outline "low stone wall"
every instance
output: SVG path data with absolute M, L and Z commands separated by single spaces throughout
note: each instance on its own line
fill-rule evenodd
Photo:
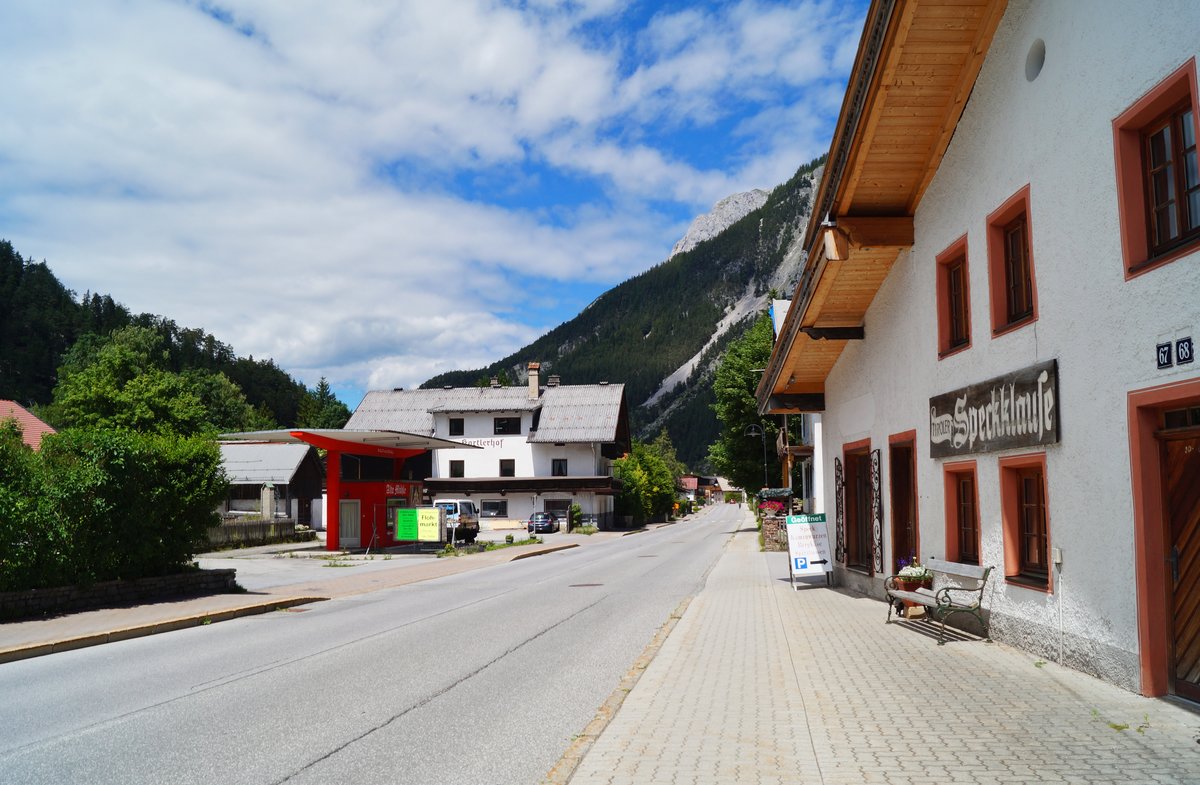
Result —
M 762 536 L 764 551 L 787 551 L 786 517 L 764 516 L 762 526 Z
M 86 588 L 73 586 L 0 593 L 0 619 L 5 621 L 133 604 L 184 596 L 230 593 L 242 590 L 236 583 L 234 568 L 211 570 L 193 570 L 173 575 L 98 583 Z

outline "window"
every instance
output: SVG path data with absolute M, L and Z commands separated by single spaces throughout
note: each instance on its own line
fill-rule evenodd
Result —
M 1153 126 L 1144 138 L 1143 168 L 1145 173 L 1150 222 L 1150 245 L 1152 253 L 1160 254 L 1200 233 L 1200 173 L 1197 168 L 1197 151 L 1194 115 L 1189 105 L 1183 105 L 1174 109 Z
M 508 518 L 507 499 L 491 500 L 485 499 L 481 501 L 481 511 L 482 517 L 497 518 Z
M 464 460 L 449 460 L 449 476 L 452 478 L 461 478 L 465 476 L 464 471 Z
M 451 417 L 449 420 L 449 428 L 448 432 L 450 436 L 460 436 L 464 435 L 464 419 L 460 417 L 460 418 Z
M 947 559 L 960 563 L 980 565 L 980 536 L 975 461 L 966 461 L 944 465 L 947 535 Z
M 348 454 L 342 454 L 341 459 L 340 479 L 350 481 L 386 481 L 394 478 L 395 463 L 393 459 L 374 456 L 367 456 Z
M 551 460 L 551 476 L 568 476 L 567 459 L 563 458 L 557 458 Z
M 939 357 L 945 357 L 970 346 L 970 324 L 967 252 L 967 239 L 965 235 L 936 257 L 937 273 L 938 345 Z
M 1200 243 L 1200 169 L 1197 162 L 1197 100 L 1196 67 L 1194 57 L 1170 75 L 1113 121 L 1122 248 L 1127 277 L 1131 277 L 1195 251 Z
M 846 557 L 848 567 L 871 572 L 873 561 L 871 470 L 869 450 L 869 442 L 864 446 L 852 445 L 845 451 L 845 479 L 844 477 Z
M 1037 302 L 1029 216 L 1030 210 L 1030 188 L 1025 186 L 988 217 L 987 222 L 989 278 L 991 286 L 991 303 L 993 335 L 999 335 L 1029 323 L 1037 319 Z
M 499 477 L 515 477 L 515 459 L 500 459 L 499 464 Z
M 1001 501 L 1005 546 L 1005 573 L 1008 581 L 1035 588 L 1049 590 L 1049 523 L 1046 486 L 1045 454 L 1000 458 L 1001 486 Z
M 498 417 L 494 418 L 494 435 L 519 435 L 521 432 L 521 418 L 519 417 Z
M 1006 324 L 1013 324 L 1032 315 L 1032 290 L 1028 248 L 1028 235 L 1025 217 L 1023 215 L 1004 228 L 1004 255 L 1006 298 Z

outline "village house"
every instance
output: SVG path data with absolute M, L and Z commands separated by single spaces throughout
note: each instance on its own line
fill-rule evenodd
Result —
M 1200 177 L 1197 167 L 1199 3 L 1176 3 L 873 0 L 805 240 L 809 259 L 757 393 L 762 414 L 820 413 L 824 493 L 839 584 L 881 598 L 884 580 L 905 560 L 935 558 L 996 568 L 984 601 L 992 637 L 1147 695 L 1200 696 L 1200 380 L 1193 341 L 1200 336 Z
M 55 429 L 37 417 L 31 412 L 14 401 L 0 399 L 0 421 L 13 420 L 21 430 L 24 443 L 34 450 L 40 449 L 42 438 L 46 435 L 56 433 Z
M 607 528 L 612 523 L 615 498 L 621 483 L 612 476 L 612 461 L 630 451 L 630 435 L 624 385 L 604 383 L 563 386 L 553 374 L 541 385 L 539 363 L 529 363 L 527 385 L 506 388 L 495 383 L 486 387 L 369 391 L 345 427 L 350 430 L 397 430 L 464 444 L 463 449 L 437 449 L 420 479 L 425 500 L 468 498 L 476 501 L 484 528 L 507 521 L 524 521 L 534 512 L 552 512 L 565 519 L 572 504 L 578 504 L 585 519 Z

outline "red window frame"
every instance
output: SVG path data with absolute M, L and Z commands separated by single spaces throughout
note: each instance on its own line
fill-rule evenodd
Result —
M 987 217 L 988 265 L 993 338 L 999 336 L 1034 322 L 1038 319 L 1038 305 L 1030 210 L 1030 185 L 1025 185 Z
M 979 519 L 978 488 L 976 462 L 972 460 L 945 464 L 943 468 L 944 472 L 946 539 L 947 560 L 968 564 L 981 565 L 981 535 Z
M 1200 139 L 1200 106 L 1198 100 L 1196 61 L 1194 56 L 1170 74 L 1113 120 L 1114 150 L 1116 165 L 1118 208 L 1122 254 L 1126 279 L 1131 279 L 1200 250 L 1200 232 L 1188 230 L 1173 240 L 1159 242 L 1155 240 L 1153 226 L 1155 211 L 1152 177 L 1158 168 L 1151 164 L 1148 147 L 1151 134 L 1176 118 L 1182 122 L 1181 114 L 1191 111 L 1193 139 Z M 1181 198 L 1178 185 L 1184 173 L 1177 168 L 1172 174 L 1176 184 L 1176 199 Z
M 963 235 L 936 257 L 937 279 L 938 347 L 939 360 L 971 347 L 969 270 L 967 248 L 967 236 Z

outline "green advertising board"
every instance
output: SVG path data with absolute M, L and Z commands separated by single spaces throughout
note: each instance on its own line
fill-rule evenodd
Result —
M 396 541 L 411 541 L 436 542 L 441 540 L 440 524 L 441 518 L 441 510 L 435 508 L 400 508 L 396 510 L 395 537 Z

